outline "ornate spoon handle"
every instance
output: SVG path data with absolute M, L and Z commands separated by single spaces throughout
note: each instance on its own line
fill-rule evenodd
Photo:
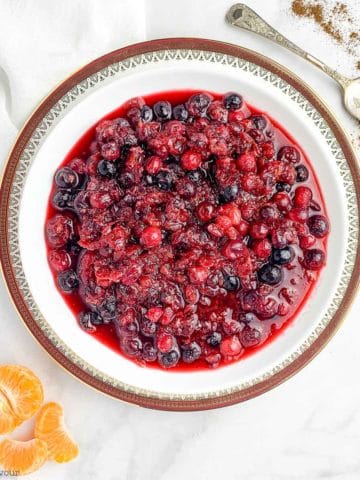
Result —
M 331 77 L 344 89 L 351 81 L 351 80 L 325 64 L 317 58 L 311 55 L 289 40 L 272 27 L 259 16 L 255 11 L 243 4 L 239 3 L 232 6 L 225 17 L 228 23 L 235 27 L 242 28 L 255 33 L 264 37 L 291 51 L 296 54 L 309 61 Z

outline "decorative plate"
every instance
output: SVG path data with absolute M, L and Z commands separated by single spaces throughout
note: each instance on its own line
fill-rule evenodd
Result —
M 52 357 L 80 380 L 113 397 L 150 408 L 174 410 L 195 410 L 215 408 L 246 400 L 268 390 L 282 382 L 298 371 L 315 356 L 337 330 L 356 291 L 359 274 L 358 214 L 360 178 L 355 156 L 342 128 L 317 95 L 290 71 L 257 53 L 232 45 L 201 39 L 167 39 L 141 43 L 112 52 L 87 65 L 68 78 L 43 101 L 25 124 L 9 157 L 3 176 L 0 199 L 0 250 L 3 272 L 10 294 L 20 315 L 31 332 Z M 53 174 L 71 147 L 87 128 L 130 97 L 160 91 L 187 88 L 224 92 L 232 90 L 242 92 L 249 103 L 267 111 L 286 128 L 304 149 L 311 161 L 321 184 L 332 228 L 328 244 L 328 261 L 310 298 L 294 322 L 276 340 L 246 359 L 213 371 L 171 372 L 139 367 L 82 332 L 55 287 L 47 262 L 43 229 L 47 203 Z

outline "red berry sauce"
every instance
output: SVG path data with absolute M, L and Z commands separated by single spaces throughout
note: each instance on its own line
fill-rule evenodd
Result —
M 221 95 L 205 92 L 177 91 L 156 94 L 130 100 L 89 130 L 71 150 L 55 174 L 45 227 L 49 263 L 61 295 L 77 317 L 80 327 L 113 349 L 142 365 L 181 370 L 218 367 L 245 357 L 276 337 L 297 314 L 315 283 L 326 260 L 326 242 L 329 226 L 320 190 L 313 171 L 302 150 L 276 121 L 248 104 L 236 93 Z

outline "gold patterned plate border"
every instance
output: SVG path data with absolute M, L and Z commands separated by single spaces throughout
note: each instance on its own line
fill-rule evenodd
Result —
M 359 224 L 360 174 L 355 155 L 348 139 L 342 128 L 316 93 L 286 68 L 255 52 L 233 45 L 205 39 L 175 38 L 146 42 L 129 46 L 104 55 L 80 69 L 64 81 L 45 98 L 28 120 L 20 133 L 10 154 L 4 170 L 0 193 L 0 256 L 3 273 L 10 295 L 19 314 L 32 334 L 52 357 L 78 379 L 106 394 L 125 401 L 150 408 L 179 411 L 203 410 L 225 406 L 246 400 L 265 392 L 283 382 L 305 366 L 326 344 L 338 328 L 358 288 L 360 266 L 359 243 Z M 337 290 L 326 313 L 305 342 L 284 361 L 260 377 L 230 388 L 202 394 L 165 394 L 133 387 L 108 376 L 88 364 L 67 347 L 53 331 L 35 304 L 22 268 L 18 237 L 18 222 L 19 208 L 27 171 L 43 140 L 56 123 L 77 101 L 111 77 L 123 74 L 141 65 L 159 61 L 171 61 L 184 59 L 224 64 L 252 73 L 277 87 L 293 102 L 305 112 L 324 137 L 334 156 L 346 196 L 348 214 L 349 236 L 344 267 Z

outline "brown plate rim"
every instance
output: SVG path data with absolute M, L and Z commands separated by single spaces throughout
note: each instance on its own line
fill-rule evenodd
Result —
M 78 379 L 103 393 L 126 402 L 149 408 L 176 411 L 190 411 L 211 409 L 227 406 L 247 400 L 263 393 L 282 383 L 304 367 L 323 348 L 338 329 L 355 296 L 359 282 L 360 263 L 359 236 L 358 232 L 356 257 L 352 274 L 347 288 L 340 305 L 328 325 L 311 345 L 297 359 L 277 373 L 262 381 L 243 390 L 215 397 L 190 400 L 168 399 L 144 396 L 125 391 L 105 383 L 89 374 L 76 365 L 60 351 L 56 347 L 44 333 L 33 317 L 22 295 L 16 279 L 10 254 L 10 246 L 8 240 L 8 223 L 9 199 L 12 185 L 21 154 L 37 126 L 54 104 L 76 85 L 87 77 L 112 64 L 134 56 L 162 50 L 170 50 L 181 49 L 214 52 L 240 58 L 253 63 L 274 73 L 298 90 L 321 114 L 333 132 L 343 151 L 351 172 L 355 185 L 357 205 L 360 205 L 360 172 L 355 153 L 347 136 L 328 108 L 315 92 L 299 78 L 283 66 L 258 53 L 242 47 L 218 41 L 196 38 L 170 38 L 144 42 L 132 45 L 110 52 L 86 65 L 67 78 L 46 97 L 29 118 L 18 136 L 4 168 L 0 193 L 0 257 L 3 275 L 11 298 L 18 313 L 32 334 L 53 359 Z

